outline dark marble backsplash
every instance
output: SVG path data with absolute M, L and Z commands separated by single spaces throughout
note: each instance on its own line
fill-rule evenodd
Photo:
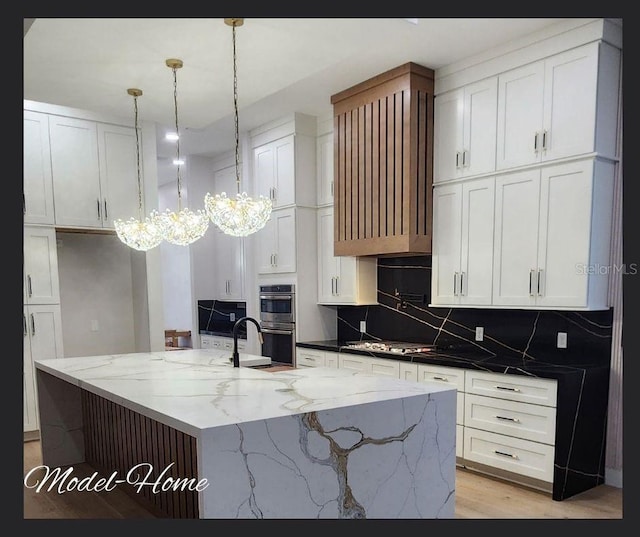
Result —
M 611 352 L 612 309 L 601 311 L 565 311 L 465 308 L 430 307 L 431 267 L 431 256 L 378 258 L 378 306 L 342 306 L 338 308 L 337 337 L 341 341 L 367 340 L 390 340 L 434 344 L 441 346 L 485 352 L 489 355 L 516 356 L 523 358 L 568 365 L 585 362 L 609 364 Z M 567 348 L 559 349 L 556 345 L 558 332 L 567 332 Z M 475 329 L 478 325 L 484 327 L 484 341 L 475 342 Z M 361 335 L 359 328 L 361 319 L 366 321 L 367 332 Z

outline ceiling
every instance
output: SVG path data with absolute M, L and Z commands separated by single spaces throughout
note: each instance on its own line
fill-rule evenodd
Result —
M 78 108 L 126 118 L 133 118 L 132 98 L 125 90 L 134 87 L 142 89 L 143 95 L 138 99 L 139 119 L 158 123 L 158 156 L 173 156 L 176 147 L 164 141 L 164 132 L 175 126 L 172 70 L 164 64 L 167 58 L 180 58 L 185 65 L 177 73 L 177 95 L 182 154 L 216 155 L 233 149 L 233 96 L 232 29 L 220 18 L 38 18 L 24 20 L 24 99 Z M 237 78 L 240 130 L 245 131 L 294 111 L 325 117 L 331 114 L 330 96 L 368 78 L 409 61 L 437 69 L 567 19 L 550 18 L 254 18 L 236 28 Z

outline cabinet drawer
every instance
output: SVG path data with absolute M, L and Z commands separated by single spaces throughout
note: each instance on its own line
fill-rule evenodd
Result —
M 370 365 L 370 372 L 375 375 L 388 376 L 396 379 L 400 378 L 400 362 L 395 360 L 391 360 L 372 358 Z
M 369 363 L 366 358 L 350 354 L 342 353 L 339 356 L 339 369 L 347 369 L 359 371 L 364 372 L 370 372 L 370 367 Z
M 465 392 L 465 370 L 443 366 L 438 366 L 427 364 L 418 364 L 418 382 L 437 382 L 455 386 L 458 392 Z
M 466 371 L 464 392 L 471 394 L 481 395 L 522 402 L 554 407 L 556 406 L 557 386 L 557 381 L 550 379 L 533 378 L 525 376 L 473 371 Z
M 464 459 L 544 481 L 549 483 L 553 482 L 554 447 L 548 445 L 476 429 L 465 427 L 464 434 Z
M 552 407 L 524 403 L 469 394 L 465 394 L 464 407 L 464 422 L 465 426 L 552 445 L 555 443 L 555 427 L 556 409 Z
M 200 344 L 202 349 L 210 349 L 214 348 L 214 339 L 208 336 L 203 335 L 201 336 L 200 337 Z
M 296 353 L 296 367 L 323 367 L 325 363 L 324 351 L 305 349 L 297 348 Z

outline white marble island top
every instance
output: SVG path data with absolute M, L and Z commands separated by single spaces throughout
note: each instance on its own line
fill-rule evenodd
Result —
M 208 349 L 141 353 L 42 360 L 35 360 L 36 368 L 68 382 L 198 438 L 205 431 L 218 427 L 382 401 L 452 390 L 435 384 L 420 384 L 397 379 L 369 375 L 347 370 L 323 368 L 307 368 L 272 373 L 246 367 L 234 368 L 228 361 L 229 351 Z M 240 353 L 241 363 L 253 356 Z

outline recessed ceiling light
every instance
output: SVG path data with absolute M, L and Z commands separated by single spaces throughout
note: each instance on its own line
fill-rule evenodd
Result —
M 179 139 L 179 135 L 171 132 L 172 133 L 166 133 L 165 138 L 166 140 L 175 141 Z

